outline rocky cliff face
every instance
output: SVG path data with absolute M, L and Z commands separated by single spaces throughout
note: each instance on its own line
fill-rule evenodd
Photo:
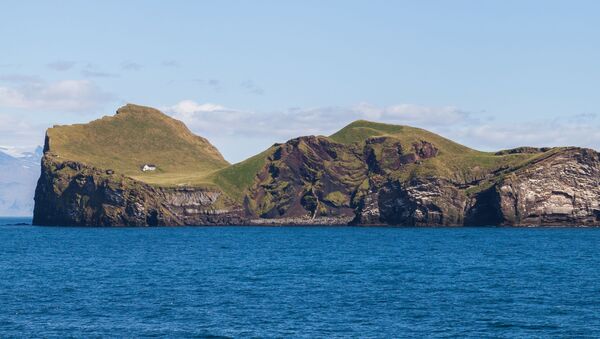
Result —
M 404 183 L 396 182 L 389 182 L 369 192 L 358 209 L 357 216 L 359 224 L 390 224 L 420 226 L 499 225 L 512 226 L 547 226 L 564 225 L 579 226 L 600 225 L 600 168 L 599 153 L 589 149 L 569 148 L 551 154 L 512 172 L 505 173 L 493 179 L 490 187 L 471 194 L 460 185 L 448 181 L 435 178 L 424 180 L 412 180 Z
M 495 186 L 494 198 L 501 220 L 500 224 L 529 226 L 542 225 L 600 225 L 600 166 L 599 153 L 588 149 L 571 148 L 551 156 L 508 175 Z
M 93 226 L 135 226 L 180 225 L 218 225 L 237 224 L 242 222 L 242 209 L 220 192 L 194 188 L 165 188 L 155 187 L 124 176 L 71 161 L 62 161 L 57 157 L 47 154 L 42 161 L 42 172 L 36 190 L 33 223 L 38 225 Z
M 464 224 L 464 215 L 467 199 L 466 194 L 445 180 L 432 178 L 428 180 L 412 180 L 406 183 L 401 183 L 397 181 L 388 181 L 381 185 L 375 186 L 358 206 L 356 224 L 381 224 L 415 226 L 456 226 Z
M 35 194 L 34 224 L 44 225 L 143 226 L 170 225 L 348 225 L 457 226 L 472 225 L 542 226 L 547 225 L 583 226 L 600 225 L 600 154 L 592 150 L 577 148 L 540 148 L 524 147 L 492 153 L 478 152 L 425 131 L 404 126 L 385 125 L 361 121 L 350 125 L 331 137 L 313 136 L 296 138 L 272 148 L 238 165 L 227 166 L 212 145 L 191 135 L 170 146 L 174 149 L 189 148 L 199 156 L 180 162 L 178 158 L 164 158 L 173 154 L 161 144 L 148 144 L 147 149 L 163 147 L 157 174 L 143 174 L 136 170 L 137 157 L 153 161 L 152 156 L 141 151 L 147 145 L 134 138 L 139 155 L 130 160 L 127 152 L 118 155 L 127 161 L 128 168 L 117 161 L 102 159 L 103 149 L 94 149 L 95 158 L 84 153 L 84 161 L 77 161 L 78 147 L 74 142 L 86 126 L 78 126 L 75 134 L 65 126 L 52 134 L 61 141 L 53 143 L 47 140 L 42 165 L 42 171 Z M 179 134 L 171 131 L 167 136 L 156 127 L 165 121 L 171 126 L 180 126 L 156 111 L 135 106 L 133 116 L 138 133 L 144 134 L 139 122 L 147 120 L 139 114 L 149 111 L 153 133 L 168 142 Z M 106 118 L 96 123 L 96 139 L 102 139 L 104 122 L 128 126 L 127 109 L 119 121 Z M 214 160 L 211 168 L 199 163 L 208 157 Z M 102 167 L 107 163 L 126 170 L 120 171 Z M 207 171 L 205 175 L 194 175 L 195 171 Z M 186 136 L 189 130 L 178 127 Z M 111 152 L 118 152 L 120 148 L 110 148 Z M 119 142 L 126 145 L 127 138 Z
M 488 188 L 471 193 L 461 184 L 441 178 L 416 178 L 406 181 L 396 180 L 385 173 L 436 155 L 435 148 L 427 144 L 410 145 L 404 152 L 401 144 L 383 148 L 381 160 L 375 156 L 369 142 L 363 149 L 334 143 L 324 138 L 305 136 L 280 145 L 259 173 L 243 204 L 238 204 L 218 189 L 211 190 L 189 187 L 156 187 L 127 177 L 47 154 L 42 160 L 42 172 L 35 194 L 34 224 L 46 225 L 151 226 L 159 225 L 318 224 L 394 225 L 419 226 L 502 225 L 527 226 L 550 225 L 600 225 L 600 155 L 593 150 L 572 148 L 553 153 L 516 170 L 494 178 Z
M 250 190 L 246 203 L 247 209 L 257 216 L 263 218 L 281 218 L 295 220 L 302 217 L 308 223 L 315 223 L 325 217 L 330 223 L 337 218 L 336 224 L 347 223 L 354 218 L 354 209 L 351 202 L 351 197 L 356 188 L 366 179 L 367 165 L 362 159 L 362 152 L 356 147 L 347 147 L 343 145 L 334 143 L 324 137 L 301 137 L 278 146 L 258 175 L 255 184 Z

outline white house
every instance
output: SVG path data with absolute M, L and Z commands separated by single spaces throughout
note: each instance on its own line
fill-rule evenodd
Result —
M 150 164 L 144 164 L 141 169 L 143 172 L 150 171 L 155 171 L 156 169 L 156 165 Z

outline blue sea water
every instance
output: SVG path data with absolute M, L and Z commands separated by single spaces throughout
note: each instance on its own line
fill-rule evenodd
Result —
M 0 226 L 0 337 L 219 337 L 476 337 L 600 337 L 600 229 L 546 228 L 365 228 L 343 227 L 217 227 L 149 228 L 75 228 L 20 226 Z M 2 218 L 0 224 L 15 224 Z

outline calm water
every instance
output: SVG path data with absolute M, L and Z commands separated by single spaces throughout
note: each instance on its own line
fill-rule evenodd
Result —
M 0 226 L 0 337 L 30 336 L 43 337 L 124 337 L 147 336 L 189 337 L 363 337 L 435 336 L 564 337 L 600 337 L 600 229 L 571 229 L 445 228 L 423 229 L 399 228 L 256 228 L 252 227 L 119 229 L 53 228 L 25 226 Z

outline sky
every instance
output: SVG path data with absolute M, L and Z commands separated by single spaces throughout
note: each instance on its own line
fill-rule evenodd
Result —
M 155 107 L 186 123 L 192 131 L 211 140 L 229 161 L 236 162 L 295 136 L 315 134 L 329 135 L 354 120 L 361 119 L 423 127 L 479 150 L 496 150 L 524 145 L 537 146 L 573 145 L 600 149 L 600 26 L 598 1 L 362 1 L 3 1 L 0 26 L 0 146 L 17 151 L 30 150 L 43 143 L 45 129 L 53 125 L 80 123 L 111 115 L 126 102 Z

